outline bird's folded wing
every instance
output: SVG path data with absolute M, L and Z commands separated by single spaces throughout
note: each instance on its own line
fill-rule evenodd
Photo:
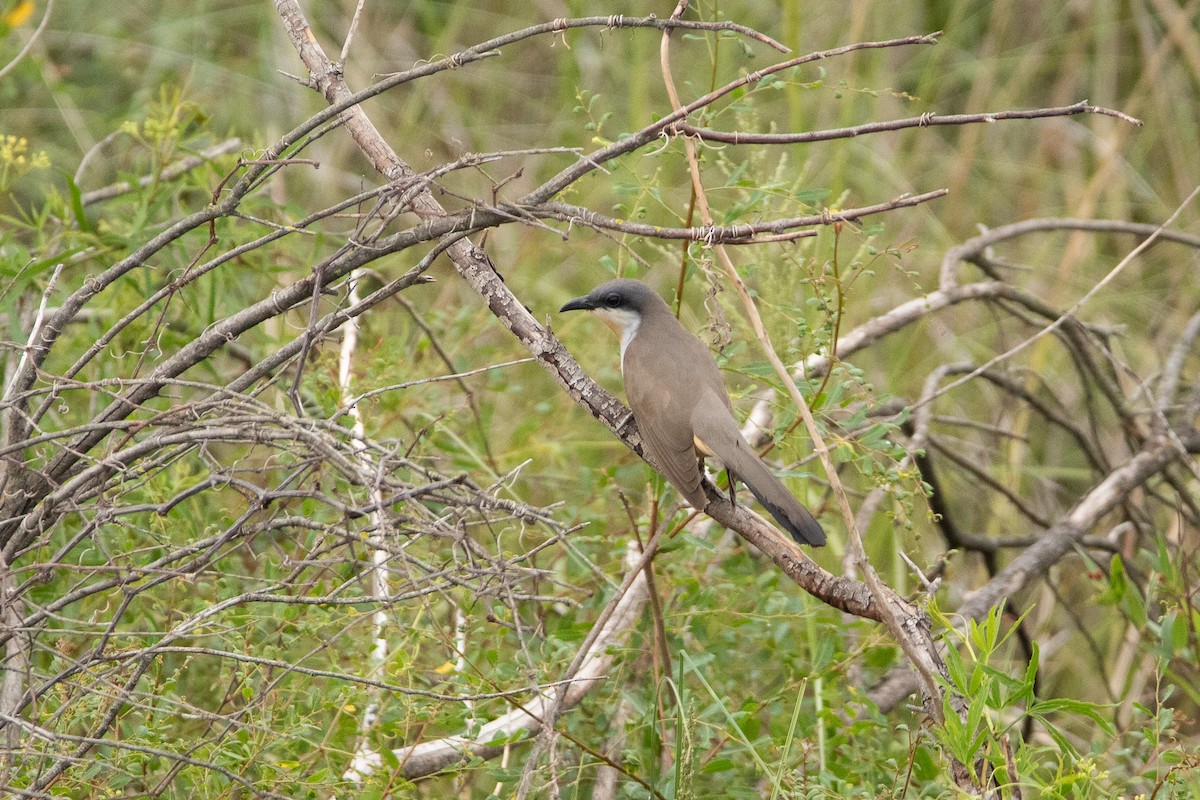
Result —
M 702 487 L 702 476 L 697 459 L 690 422 L 687 414 L 671 406 L 672 394 L 660 385 L 645 386 L 626 379 L 626 392 L 642 437 L 645 452 L 664 475 L 694 508 L 702 511 L 707 504 L 707 497 Z
M 639 427 L 647 453 L 667 478 L 694 508 L 702 511 L 707 504 L 707 497 L 702 487 L 702 475 L 698 465 L 698 460 L 690 432 L 684 440 L 657 425 L 642 425 L 639 420 Z

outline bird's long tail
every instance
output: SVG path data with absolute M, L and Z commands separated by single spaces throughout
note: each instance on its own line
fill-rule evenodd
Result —
M 733 444 L 731 452 L 717 454 L 732 473 L 742 480 L 759 502 L 783 528 L 789 532 L 796 541 L 816 547 L 826 544 L 826 536 L 821 526 L 806 507 L 800 503 L 752 450 L 746 442 L 739 437 Z

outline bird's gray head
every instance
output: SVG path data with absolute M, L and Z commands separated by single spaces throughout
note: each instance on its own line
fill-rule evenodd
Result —
M 620 336 L 622 360 L 626 349 L 635 336 L 645 314 L 653 310 L 661 310 L 670 313 L 664 301 L 647 285 L 639 281 L 628 279 L 616 279 L 598 286 L 585 296 L 574 299 L 562 306 L 560 312 L 575 310 L 591 310 Z
M 630 312 L 637 315 L 644 313 L 651 305 L 664 303 L 660 297 L 647 285 L 639 281 L 628 279 L 615 279 L 599 285 L 588 294 L 570 301 L 561 308 L 560 312 L 575 310 L 589 310 L 599 312 Z

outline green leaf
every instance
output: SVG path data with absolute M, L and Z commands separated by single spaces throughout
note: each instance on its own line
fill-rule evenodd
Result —
M 795 199 L 801 202 L 814 204 L 822 201 L 829 197 L 831 193 L 828 188 L 813 188 L 797 191 L 794 195 Z
M 86 214 L 82 202 L 82 192 L 80 188 L 69 173 L 63 172 L 62 173 L 66 180 L 70 198 L 70 205 L 75 222 L 79 230 L 86 233 L 93 233 L 93 227 Z
M 1113 554 L 1110 560 L 1110 565 L 1108 585 L 1105 591 L 1096 598 L 1097 603 L 1103 605 L 1115 605 L 1120 602 L 1127 589 L 1127 582 L 1122 559 L 1118 554 Z
M 1157 626 L 1159 645 L 1158 649 L 1163 658 L 1170 659 L 1187 649 L 1189 632 L 1185 618 L 1174 611 L 1169 611 L 1163 615 Z
M 939 773 L 932 755 L 927 747 L 917 747 L 914 751 L 912 756 L 913 774 L 918 780 L 927 782 L 935 779 Z
M 1120 607 L 1134 627 L 1138 629 L 1144 629 L 1148 622 L 1148 616 L 1142 596 L 1136 587 L 1129 586 L 1121 600 Z
M 968 679 L 965 664 L 960 653 L 952 647 L 947 650 L 945 659 L 947 670 L 950 680 L 951 686 L 961 693 L 965 693 L 968 685 Z
M 1093 721 L 1109 735 L 1114 733 L 1113 724 L 1100 712 L 1105 706 L 1067 698 L 1057 698 L 1038 702 L 1030 709 L 1030 713 L 1039 717 L 1043 722 L 1046 715 L 1057 713 L 1072 713 L 1087 717 Z
M 1025 673 L 1020 692 L 1013 697 L 1014 701 L 1029 703 L 1033 701 L 1040 655 L 1040 651 L 1037 642 L 1033 641 L 1031 644 L 1031 655 Z

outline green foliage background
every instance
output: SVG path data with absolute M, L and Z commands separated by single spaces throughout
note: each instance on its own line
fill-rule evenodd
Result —
M 1026 797 L 1192 796 L 1200 790 L 1196 742 L 1196 531 L 1181 512 L 1110 563 L 1077 558 L 1021 599 L 1040 647 L 1037 693 L 1007 617 L 995 615 L 963 638 L 950 677 L 973 709 L 962 729 L 922 730 L 920 713 L 873 711 L 862 694 L 904 659 L 879 625 L 843 620 L 717 530 L 674 537 L 655 563 L 670 665 L 663 663 L 647 619 L 605 682 L 561 722 L 571 741 L 604 751 L 618 723 L 625 730 L 622 763 L 666 797 L 954 797 L 945 754 L 1002 764 L 1007 735 Z M 702 121 L 713 128 L 788 131 L 847 126 L 878 119 L 1070 104 L 1083 98 L 1142 118 L 1142 128 L 1097 115 L 911 131 L 768 149 L 710 148 L 703 156 L 726 222 L 815 213 L 947 186 L 948 199 L 871 219 L 864 228 L 752 251 L 742 263 L 786 361 L 799 358 L 896 303 L 935 288 L 942 254 L 984 228 L 1035 217 L 1107 218 L 1156 223 L 1170 215 L 1200 177 L 1200 43 L 1195 6 L 1167 0 L 1054 4 L 1006 0 L 993 3 L 702 3 L 700 17 L 736 19 L 803 51 L 943 29 L 938 46 L 855 53 L 759 84 Z M 50 165 L 4 178 L 0 273 L 7 341 L 25 342 L 19 321 L 63 260 L 62 287 L 75 288 L 182 215 L 207 205 L 232 156 L 85 209 L 72 194 L 138 178 L 233 135 L 248 156 L 325 105 L 322 99 L 282 73 L 301 69 L 269 4 L 60 1 L 34 52 L 0 81 L 1 134 L 23 137 Z M 487 693 L 556 679 L 618 582 L 631 519 L 645 536 L 652 495 L 681 521 L 676 496 L 532 364 L 524 363 L 466 378 L 382 393 L 365 406 L 369 436 L 399 443 L 415 481 L 425 469 L 504 487 L 501 497 L 552 510 L 558 525 L 589 524 L 529 562 L 545 574 L 515 598 L 467 580 L 392 609 L 386 683 L 448 694 Z M 335 676 L 365 672 L 373 604 L 235 605 L 185 641 L 194 651 L 158 655 L 138 684 L 143 702 L 122 707 L 116 746 L 96 746 L 52 788 L 59 796 L 245 796 L 249 789 L 218 770 L 172 760 L 180 751 L 281 795 L 322 797 L 358 791 L 340 778 L 352 754 L 365 688 Z M 655 32 L 594 30 L 516 44 L 494 58 L 383 94 L 365 108 L 400 153 L 421 170 L 472 152 L 554 146 L 593 149 L 666 113 Z M 988 358 L 1027 334 L 983 305 L 914 326 L 838 368 L 818 403 L 827 424 L 874 426 L 832 442 L 857 494 L 886 485 L 890 500 L 865 533 L 875 567 L 902 594 L 920 590 L 898 552 L 929 568 L 945 555 L 915 473 L 899 469 L 894 427 L 867 421 L 867 409 L 917 397 L 926 373 L 941 362 Z M 141 569 L 158 554 L 229 530 L 253 505 L 231 485 L 153 512 L 221 463 L 263 482 L 305 465 L 316 487 L 338 486 L 334 469 L 241 443 L 166 461 L 121 488 L 120 504 L 144 510 L 107 521 L 97 506 L 60 527 L 19 565 L 31 608 L 54 603 L 101 572 Z M 314 524 L 245 536 L 195 572 L 138 591 L 111 633 L 118 653 L 238 594 L 295 580 L 313 598 L 355 583 L 366 555 L 329 533 L 347 521 L 326 503 L 297 500 L 287 511 Z M 352 232 L 355 220 L 335 217 L 276 248 L 247 252 L 126 330 L 55 399 L 54 424 L 69 429 L 112 400 L 97 387 L 184 345 L 208 326 L 305 273 Z M 575 228 L 568 239 L 530 225 L 490 231 L 486 248 L 520 299 L 556 329 L 592 376 L 619 392 L 615 345 L 594 321 L 551 317 L 560 305 L 614 272 L 642 277 L 672 295 L 682 249 Z M 434 284 L 414 287 L 366 317 L 355 367 L 355 392 L 517 360 L 527 355 L 444 263 Z M 555 16 L 672 11 L 640 4 L 368 2 L 345 71 L 351 85 Z M 947 440 L 1051 519 L 1094 480 L 1084 453 L 1036 417 L 996 407 L 998 395 L 972 383 L 952 396 L 938 413 L 1005 425 L 1018 434 L 996 443 L 983 430 L 957 429 Z M 1196 253 L 1163 247 L 1137 262 L 1088 307 L 1088 321 L 1114 328 L 1113 349 L 1149 381 L 1199 302 Z M 301 154 L 320 165 L 291 165 L 216 231 L 225 250 L 262 234 L 261 220 L 284 226 L 380 182 L 346 136 L 334 129 Z M 1128 237 L 1050 234 L 1005 245 L 1006 277 L 1055 308 L 1068 308 L 1133 247 Z M 678 144 L 658 156 L 642 152 L 571 188 L 569 200 L 624 219 L 684 226 L 690 186 Z M 51 356 L 46 372 L 61 373 L 115 322 L 202 252 L 208 231 L 194 231 L 119 283 Z M 735 404 L 744 412 L 770 375 L 729 298 L 709 302 L 695 270 L 682 300 L 685 325 L 717 340 Z M 510 707 L 502 698 L 461 704 L 389 693 L 373 738 L 381 750 L 459 732 Z M 33 671 L 53 675 L 93 648 L 121 591 L 116 586 L 39 622 Z M 678 36 L 675 80 L 689 98 L 769 62 L 766 49 L 731 37 Z M 519 746 L 507 766 L 491 760 L 412 786 L 383 769 L 362 791 L 368 796 L 510 796 L 524 762 Z M 1094 407 L 1090 428 L 1117 453 L 1120 421 L 1092 399 L 1067 354 L 1047 344 L 1022 355 L 1019 368 L 1067 407 Z M 126 676 L 88 668 L 43 697 L 30 719 L 77 736 L 95 722 L 106 691 Z M 944 489 L 959 526 L 984 536 L 1030 535 L 1029 520 L 963 473 L 948 474 Z M 449 175 L 441 200 L 451 209 L 490 194 L 495 180 L 516 197 L 569 162 L 555 155 Z M 300 332 L 304 310 L 258 328 L 183 377 L 220 386 Z M 793 488 L 836 530 L 835 511 L 784 406 L 774 422 Z M 316 418 L 337 417 L 336 343 L 313 353 L 302 390 Z M 556 535 L 549 527 L 509 521 L 471 530 L 502 559 Z M 979 557 L 952 553 L 933 607 L 945 616 L 984 575 Z M 62 742 L 10 741 L 6 785 L 27 788 Z M 558 780 L 567 797 L 590 797 L 598 761 L 566 741 Z M 335 54 L 348 26 L 348 4 L 306 4 L 317 37 Z M 85 530 L 92 543 L 41 574 L 38 566 Z M 433 565 L 458 559 L 434 538 L 412 551 Z M 6 35 L 2 59 L 12 57 L 43 9 Z M 837 535 L 817 560 L 840 573 L 845 542 Z M 183 384 L 150 405 L 163 410 L 200 394 Z M 373 266 L 392 279 L 420 257 L 404 254 Z M 258 398 L 266 409 L 284 410 L 287 379 Z M 255 654 L 261 663 L 223 659 L 201 649 Z M 46 443 L 22 453 L 35 466 L 52 457 Z M 1189 208 L 1177 227 L 1195 232 L 1200 215 Z M 641 784 L 624 780 L 621 796 L 648 796 Z M 1115 686 L 1114 663 L 1138 664 Z M 705 328 L 718 307 L 729 327 Z M 835 263 L 845 292 L 839 320 Z M 1027 737 L 1023 713 L 1039 721 Z

